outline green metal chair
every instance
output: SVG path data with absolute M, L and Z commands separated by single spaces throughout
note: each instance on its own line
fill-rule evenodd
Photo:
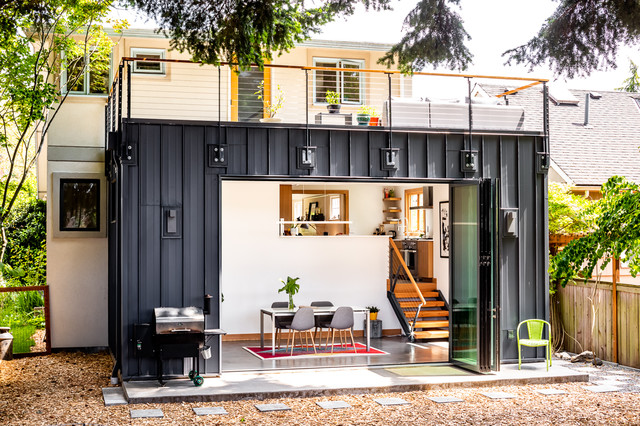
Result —
M 521 365 L 521 346 L 534 347 L 539 347 L 546 346 L 546 354 L 545 361 L 547 372 L 551 364 L 551 331 L 550 324 L 543 320 L 535 319 L 523 320 L 519 325 L 518 323 L 517 332 L 518 358 L 518 368 L 520 371 Z M 525 322 L 527 326 L 528 339 L 520 339 L 520 328 Z M 544 329 L 544 325 L 546 325 L 548 329 L 548 339 L 543 339 L 542 337 Z

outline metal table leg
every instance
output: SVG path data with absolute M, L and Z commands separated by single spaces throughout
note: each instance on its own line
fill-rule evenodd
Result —
M 371 331 L 369 315 L 369 310 L 367 310 L 365 314 L 366 316 L 365 318 L 367 330 L 366 333 L 367 337 L 366 342 L 366 347 L 368 353 L 370 350 L 370 339 Z
M 264 314 L 261 310 L 260 315 L 260 346 L 262 350 L 264 347 Z
M 276 332 L 275 325 L 275 314 L 274 314 L 271 316 L 272 322 L 271 328 L 272 332 L 272 341 L 271 339 L 272 345 L 272 355 L 275 355 L 276 344 L 275 339 L 275 330 Z

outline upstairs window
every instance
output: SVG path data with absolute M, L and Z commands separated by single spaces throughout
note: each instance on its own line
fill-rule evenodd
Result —
M 165 63 L 163 62 L 153 61 L 160 59 L 165 59 L 165 49 L 133 48 L 132 48 L 131 51 L 131 57 L 143 59 L 145 61 L 134 61 L 132 72 L 138 74 L 148 74 L 165 75 Z
M 340 94 L 340 102 L 343 104 L 351 104 L 358 105 L 363 104 L 364 98 L 364 76 L 362 72 L 352 71 L 314 70 L 314 103 L 321 104 L 326 104 L 326 95 L 327 91 L 333 91 Z M 360 60 L 314 58 L 314 66 L 326 68 L 364 69 L 364 61 Z
M 107 95 L 110 82 L 111 60 L 110 55 L 100 54 L 96 49 L 92 49 L 83 56 L 66 57 L 66 66 L 63 72 L 63 77 L 64 91 L 76 95 Z

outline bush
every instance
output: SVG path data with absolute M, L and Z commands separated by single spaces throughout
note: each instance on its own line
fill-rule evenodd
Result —
M 16 207 L 9 218 L 6 229 L 7 245 L 4 261 L 3 275 L 6 281 L 12 286 L 33 285 L 46 285 L 46 202 L 32 197 Z

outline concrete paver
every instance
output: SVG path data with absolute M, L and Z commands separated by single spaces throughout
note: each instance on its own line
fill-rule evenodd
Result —
M 454 397 L 429 397 L 426 399 L 428 399 L 436 403 L 446 403 L 465 402 L 462 399 Z
M 161 409 L 130 409 L 130 416 L 132 419 L 143 418 L 163 418 L 164 415 Z
M 284 404 L 280 403 L 276 403 L 274 404 L 255 404 L 255 406 L 258 410 L 262 412 L 279 411 L 286 411 L 291 410 L 291 408 Z
M 227 415 L 228 413 L 224 407 L 197 407 L 193 408 L 194 413 L 199 416 L 212 415 Z
M 374 399 L 374 401 L 381 405 L 385 406 L 398 405 L 406 405 L 411 403 L 401 398 L 377 398 L 379 399 Z
M 102 389 L 104 404 L 105 402 L 105 406 L 124 405 L 129 404 L 125 397 L 122 387 L 109 387 Z
M 351 408 L 352 406 L 344 401 L 319 401 L 318 400 L 317 405 L 324 409 L 338 409 Z

